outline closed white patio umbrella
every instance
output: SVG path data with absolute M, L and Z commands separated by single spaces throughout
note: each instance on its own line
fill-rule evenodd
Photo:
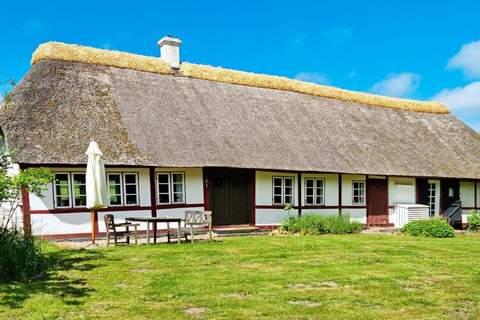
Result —
M 105 171 L 105 165 L 102 158 L 102 153 L 99 148 L 97 143 L 95 141 L 91 141 L 85 154 L 89 157 L 88 158 L 86 173 L 86 202 L 87 208 L 92 209 L 91 215 L 92 223 L 92 244 L 95 244 L 95 223 L 97 219 L 97 209 L 107 207 L 108 201 Z

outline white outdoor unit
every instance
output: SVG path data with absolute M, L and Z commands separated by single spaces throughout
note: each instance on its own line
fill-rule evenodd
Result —
M 395 208 L 395 228 L 403 228 L 403 226 L 409 222 L 417 220 L 429 220 L 429 206 L 425 205 L 417 204 L 397 204 Z

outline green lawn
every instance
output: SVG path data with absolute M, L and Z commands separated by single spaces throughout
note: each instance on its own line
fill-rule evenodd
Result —
M 28 284 L 0 285 L 0 319 L 186 319 L 190 318 L 243 319 L 265 318 L 270 319 L 393 319 L 477 319 L 480 315 L 480 236 L 465 235 L 449 239 L 428 239 L 389 235 L 342 235 L 335 236 L 288 237 L 276 236 L 225 238 L 218 242 L 206 242 L 193 244 L 119 247 L 86 251 L 51 248 L 51 257 L 59 262 L 47 275 Z

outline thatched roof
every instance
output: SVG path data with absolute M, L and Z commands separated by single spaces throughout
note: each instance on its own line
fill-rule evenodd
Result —
M 96 64 L 46 59 L 39 59 L 17 87 L 5 111 L 0 112 L 0 126 L 4 129 L 9 147 L 15 151 L 15 160 L 20 163 L 41 164 L 86 164 L 84 153 L 90 140 L 98 141 L 108 164 L 171 167 L 193 167 L 212 166 L 330 172 L 443 177 L 480 178 L 480 135 L 449 113 L 428 113 L 386 108 L 288 91 L 197 79 L 179 74 L 169 75 Z
M 282 77 L 245 72 L 183 62 L 178 74 L 192 78 L 257 87 L 289 91 L 301 93 L 344 101 L 395 109 L 441 114 L 449 112 L 448 108 L 441 103 L 429 101 L 420 101 L 388 97 L 336 88 Z M 173 74 L 174 70 L 164 61 L 160 58 L 143 56 L 129 53 L 54 42 L 48 42 L 39 46 L 32 56 L 32 65 L 41 60 L 59 60 L 73 62 L 81 62 L 91 64 L 101 65 L 162 74 Z

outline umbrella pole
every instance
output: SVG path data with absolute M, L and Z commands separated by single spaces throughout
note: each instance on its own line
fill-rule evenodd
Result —
M 95 239 L 96 237 L 95 232 L 96 228 L 95 223 L 96 225 L 96 220 L 95 218 L 96 214 L 95 210 L 92 210 L 91 213 L 92 229 L 92 239 L 91 237 L 92 244 L 95 244 Z

